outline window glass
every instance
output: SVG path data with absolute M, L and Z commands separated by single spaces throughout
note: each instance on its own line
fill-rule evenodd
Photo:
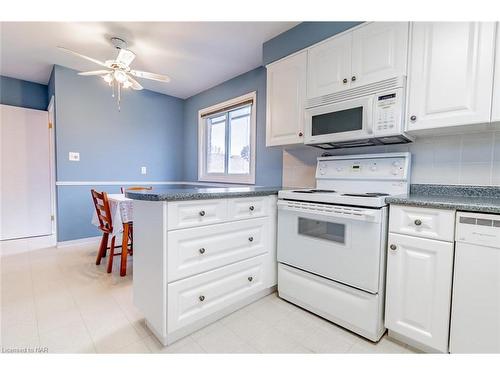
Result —
M 225 139 L 226 127 L 225 116 L 218 116 L 220 117 L 209 119 L 207 121 L 207 146 L 206 167 L 207 173 L 225 173 L 225 164 L 226 144 Z
M 248 174 L 250 171 L 250 106 L 230 112 L 229 139 L 229 148 L 230 150 L 228 162 L 228 173 L 233 174 Z
M 299 217 L 298 221 L 298 230 L 299 234 L 322 239 L 342 244 L 345 244 L 345 224 L 336 223 L 317 220 Z

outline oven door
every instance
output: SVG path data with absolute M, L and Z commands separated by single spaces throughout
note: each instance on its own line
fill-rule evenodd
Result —
M 306 109 L 305 124 L 305 143 L 309 144 L 350 141 L 373 137 L 373 105 L 374 95 L 363 97 Z
M 372 209 L 302 202 L 278 200 L 278 261 L 280 262 L 371 293 L 379 292 L 380 267 L 382 262 L 383 236 L 387 214 L 386 208 L 378 209 Z

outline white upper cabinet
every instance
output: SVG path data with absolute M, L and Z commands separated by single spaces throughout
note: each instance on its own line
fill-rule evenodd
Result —
M 491 121 L 500 122 L 500 23 L 497 23 L 497 33 L 496 46 L 495 69 L 495 73 L 493 89 L 492 116 Z
M 308 54 L 307 83 L 307 98 L 313 98 L 345 89 L 349 87 L 351 74 L 352 38 L 352 33 L 348 33 L 333 38 L 309 49 Z
M 352 72 L 349 78 L 352 86 L 363 85 L 398 76 L 406 75 L 407 67 L 407 55 L 409 22 L 374 22 L 353 31 L 352 48 Z
M 410 47 L 408 115 L 408 131 L 489 122 L 491 114 L 495 24 L 483 22 L 414 22 Z
M 266 124 L 266 146 L 285 145 L 303 143 L 304 105 L 306 86 L 306 74 L 307 52 L 305 51 L 267 66 L 267 91 Z
M 352 31 L 333 38 L 309 49 L 307 83 L 307 98 L 309 99 L 337 92 L 351 87 L 355 87 L 406 74 L 407 64 L 408 32 L 409 22 L 374 22 L 362 26 Z

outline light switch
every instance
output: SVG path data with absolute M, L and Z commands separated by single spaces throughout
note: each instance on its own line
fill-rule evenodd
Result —
M 80 161 L 80 154 L 77 152 L 69 152 L 69 160 L 72 161 Z
M 142 168 L 141 166 L 141 174 L 146 175 L 147 173 L 147 169 L 144 165 Z

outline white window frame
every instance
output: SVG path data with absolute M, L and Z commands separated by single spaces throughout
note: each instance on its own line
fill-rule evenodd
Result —
M 257 110 L 256 91 L 202 109 L 198 111 L 198 181 L 209 182 L 230 183 L 255 184 L 255 170 L 256 130 L 256 112 Z M 248 174 L 206 173 L 206 148 L 207 144 L 206 140 L 206 119 L 202 117 L 202 113 L 214 112 L 249 101 L 252 100 L 252 104 L 250 118 L 250 169 Z M 226 152 L 230 152 L 228 149 Z

